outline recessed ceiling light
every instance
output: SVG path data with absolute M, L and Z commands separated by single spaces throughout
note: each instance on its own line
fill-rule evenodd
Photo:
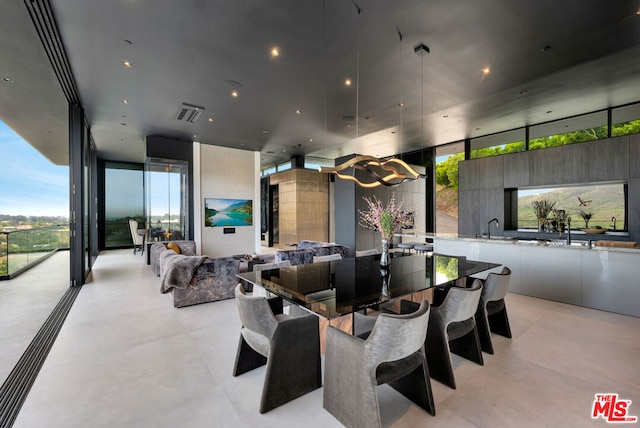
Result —
M 445 114 L 444 116 L 443 114 L 443 118 L 448 118 L 449 116 Z
M 279 48 L 277 47 L 273 47 L 271 50 L 271 57 L 274 58 L 279 56 L 280 55 Z
M 345 78 L 344 84 L 347 86 L 351 86 L 352 82 L 353 81 L 349 78 L 347 78 L 346 80 Z
M 546 52 L 550 50 L 551 50 L 552 47 L 549 45 L 547 45 L 542 48 L 541 47 L 541 52 Z
M 127 99 L 123 99 L 122 102 L 124 104 L 129 104 L 129 101 Z
M 209 122 L 213 122 L 213 118 L 210 117 L 206 120 Z
M 126 126 L 126 123 L 121 123 L 122 126 Z
M 269 131 L 265 129 L 263 130 L 262 131 L 263 134 L 267 134 L 268 132 Z
M 301 110 L 297 109 L 296 111 L 295 109 L 295 114 L 300 115 L 301 114 Z
M 313 138 L 311 138 L 310 137 L 309 142 L 313 142 Z
M 391 134 L 396 134 L 396 131 L 391 131 Z
M 475 130 L 479 130 L 482 128 L 478 127 L 476 128 L 475 129 Z
M 640 15 L 640 10 L 639 8 L 636 12 L 637 15 Z
M 122 65 L 127 68 L 131 68 L 132 67 L 132 63 L 128 61 L 124 61 L 123 60 Z
M 404 107 L 406 105 L 402 102 L 398 104 L 400 108 L 401 107 Z
M 521 96 L 522 95 L 526 95 L 528 92 L 528 90 L 524 89 L 520 91 Z
M 283 149 L 282 152 L 286 152 L 286 149 Z
M 193 134 L 193 138 L 197 138 L 197 135 L 195 134 Z
M 132 42 L 130 40 L 124 39 L 123 42 L 128 45 L 132 45 Z
M 486 75 L 490 73 L 492 71 L 491 68 L 487 67 L 485 67 L 482 71 L 483 74 Z
M 7 83 L 14 83 L 14 80 L 9 77 L 3 77 L 2 80 Z
M 549 110 L 545 112 L 548 114 L 552 113 L 552 110 Z
M 273 154 L 276 152 L 272 151 L 268 151 L 265 153 L 269 154 Z
M 239 94 L 238 91 L 234 90 L 231 92 L 231 96 L 235 98 L 237 98 Z

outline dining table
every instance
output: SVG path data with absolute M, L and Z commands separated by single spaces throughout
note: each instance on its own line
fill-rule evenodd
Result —
M 248 287 L 259 287 L 289 303 L 312 313 L 350 333 L 355 334 L 355 314 L 366 313 L 369 308 L 377 310 L 393 301 L 406 300 L 421 301 L 426 292 L 436 289 L 444 291 L 459 280 L 501 266 L 495 263 L 471 260 L 461 256 L 438 254 L 439 253 L 420 254 L 395 252 L 391 254 L 390 263 L 386 266 L 380 265 L 380 255 L 346 258 L 339 260 L 289 266 L 255 272 L 240 273 L 236 276 Z

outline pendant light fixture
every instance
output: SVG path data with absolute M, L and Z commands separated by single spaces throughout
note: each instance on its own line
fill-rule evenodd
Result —
M 387 187 L 395 187 L 407 181 L 412 181 L 427 176 L 416 171 L 409 165 L 401 159 L 395 157 L 387 159 L 380 159 L 376 157 L 367 155 L 356 155 L 356 156 L 341 164 L 334 167 L 321 167 L 320 172 L 332 173 L 341 179 L 353 181 L 360 186 L 366 188 L 371 188 L 383 185 Z M 358 45 L 356 92 L 356 138 L 358 138 L 359 91 L 359 40 Z M 429 52 L 429 49 L 424 45 L 419 45 L 414 49 L 416 53 Z M 362 10 L 356 6 L 359 15 Z M 402 41 L 402 34 L 398 32 Z M 422 107 L 422 114 L 424 114 L 424 107 Z M 401 132 L 401 144 L 403 136 Z

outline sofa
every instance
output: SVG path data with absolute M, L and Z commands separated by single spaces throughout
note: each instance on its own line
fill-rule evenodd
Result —
M 288 260 L 293 265 L 312 263 L 314 256 L 324 256 L 334 254 L 340 254 L 343 259 L 349 256 L 350 247 L 339 244 L 316 241 L 305 240 L 301 240 L 296 244 L 296 249 L 288 250 L 279 250 L 276 252 L 275 259 L 278 262 Z
M 161 242 L 151 245 L 150 252 L 151 264 L 154 274 L 162 278 L 161 289 L 163 293 L 173 293 L 174 307 L 178 308 L 191 305 L 227 299 L 234 297 L 234 289 L 238 282 L 236 275 L 239 271 L 240 259 L 233 257 L 219 257 L 195 256 L 195 243 L 191 241 L 170 241 L 176 243 L 180 249 L 180 254 L 173 250 L 166 247 L 166 243 Z M 169 274 L 167 266 L 169 263 L 176 264 L 181 257 L 189 257 L 194 260 L 191 266 L 194 273 L 189 272 L 188 279 L 183 283 L 178 284 L 165 282 L 165 277 Z

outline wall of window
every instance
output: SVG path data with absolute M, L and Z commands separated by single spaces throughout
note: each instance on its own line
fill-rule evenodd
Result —
M 106 162 L 104 174 L 105 202 L 104 208 L 105 230 L 105 248 L 112 248 L 123 247 L 133 245 L 128 222 L 129 217 L 135 219 L 139 222 L 140 228 L 144 228 L 145 222 L 144 177 L 143 164 Z
M 518 129 L 482 137 L 475 138 L 471 140 L 471 147 L 470 158 L 473 159 L 511 153 L 521 152 L 526 150 L 526 132 L 525 128 Z
M 436 213 L 435 220 L 435 232 L 440 233 L 458 233 L 458 162 L 464 160 L 464 142 L 458 142 L 436 148 L 435 188 L 435 209 Z
M 605 138 L 640 133 L 640 103 L 623 106 L 544 123 L 472 139 L 471 144 L 470 159 L 474 159 L 525 151 L 528 143 L 528 150 L 534 150 L 590 141 Z M 612 116 L 609 122 L 609 112 Z
M 189 236 L 188 171 L 188 162 L 184 161 L 155 158 L 149 158 L 145 163 L 146 204 L 147 209 L 146 222 L 149 233 L 148 239 L 155 241 L 184 239 Z
M 566 230 L 571 219 L 571 229 L 599 229 L 603 231 L 627 231 L 626 218 L 626 183 L 611 183 L 579 186 L 568 186 L 548 188 L 526 189 L 518 189 L 517 198 L 518 204 L 517 229 L 536 229 L 546 232 L 557 232 Z M 536 210 L 537 206 L 549 208 L 549 212 L 543 215 L 544 220 L 539 219 Z

